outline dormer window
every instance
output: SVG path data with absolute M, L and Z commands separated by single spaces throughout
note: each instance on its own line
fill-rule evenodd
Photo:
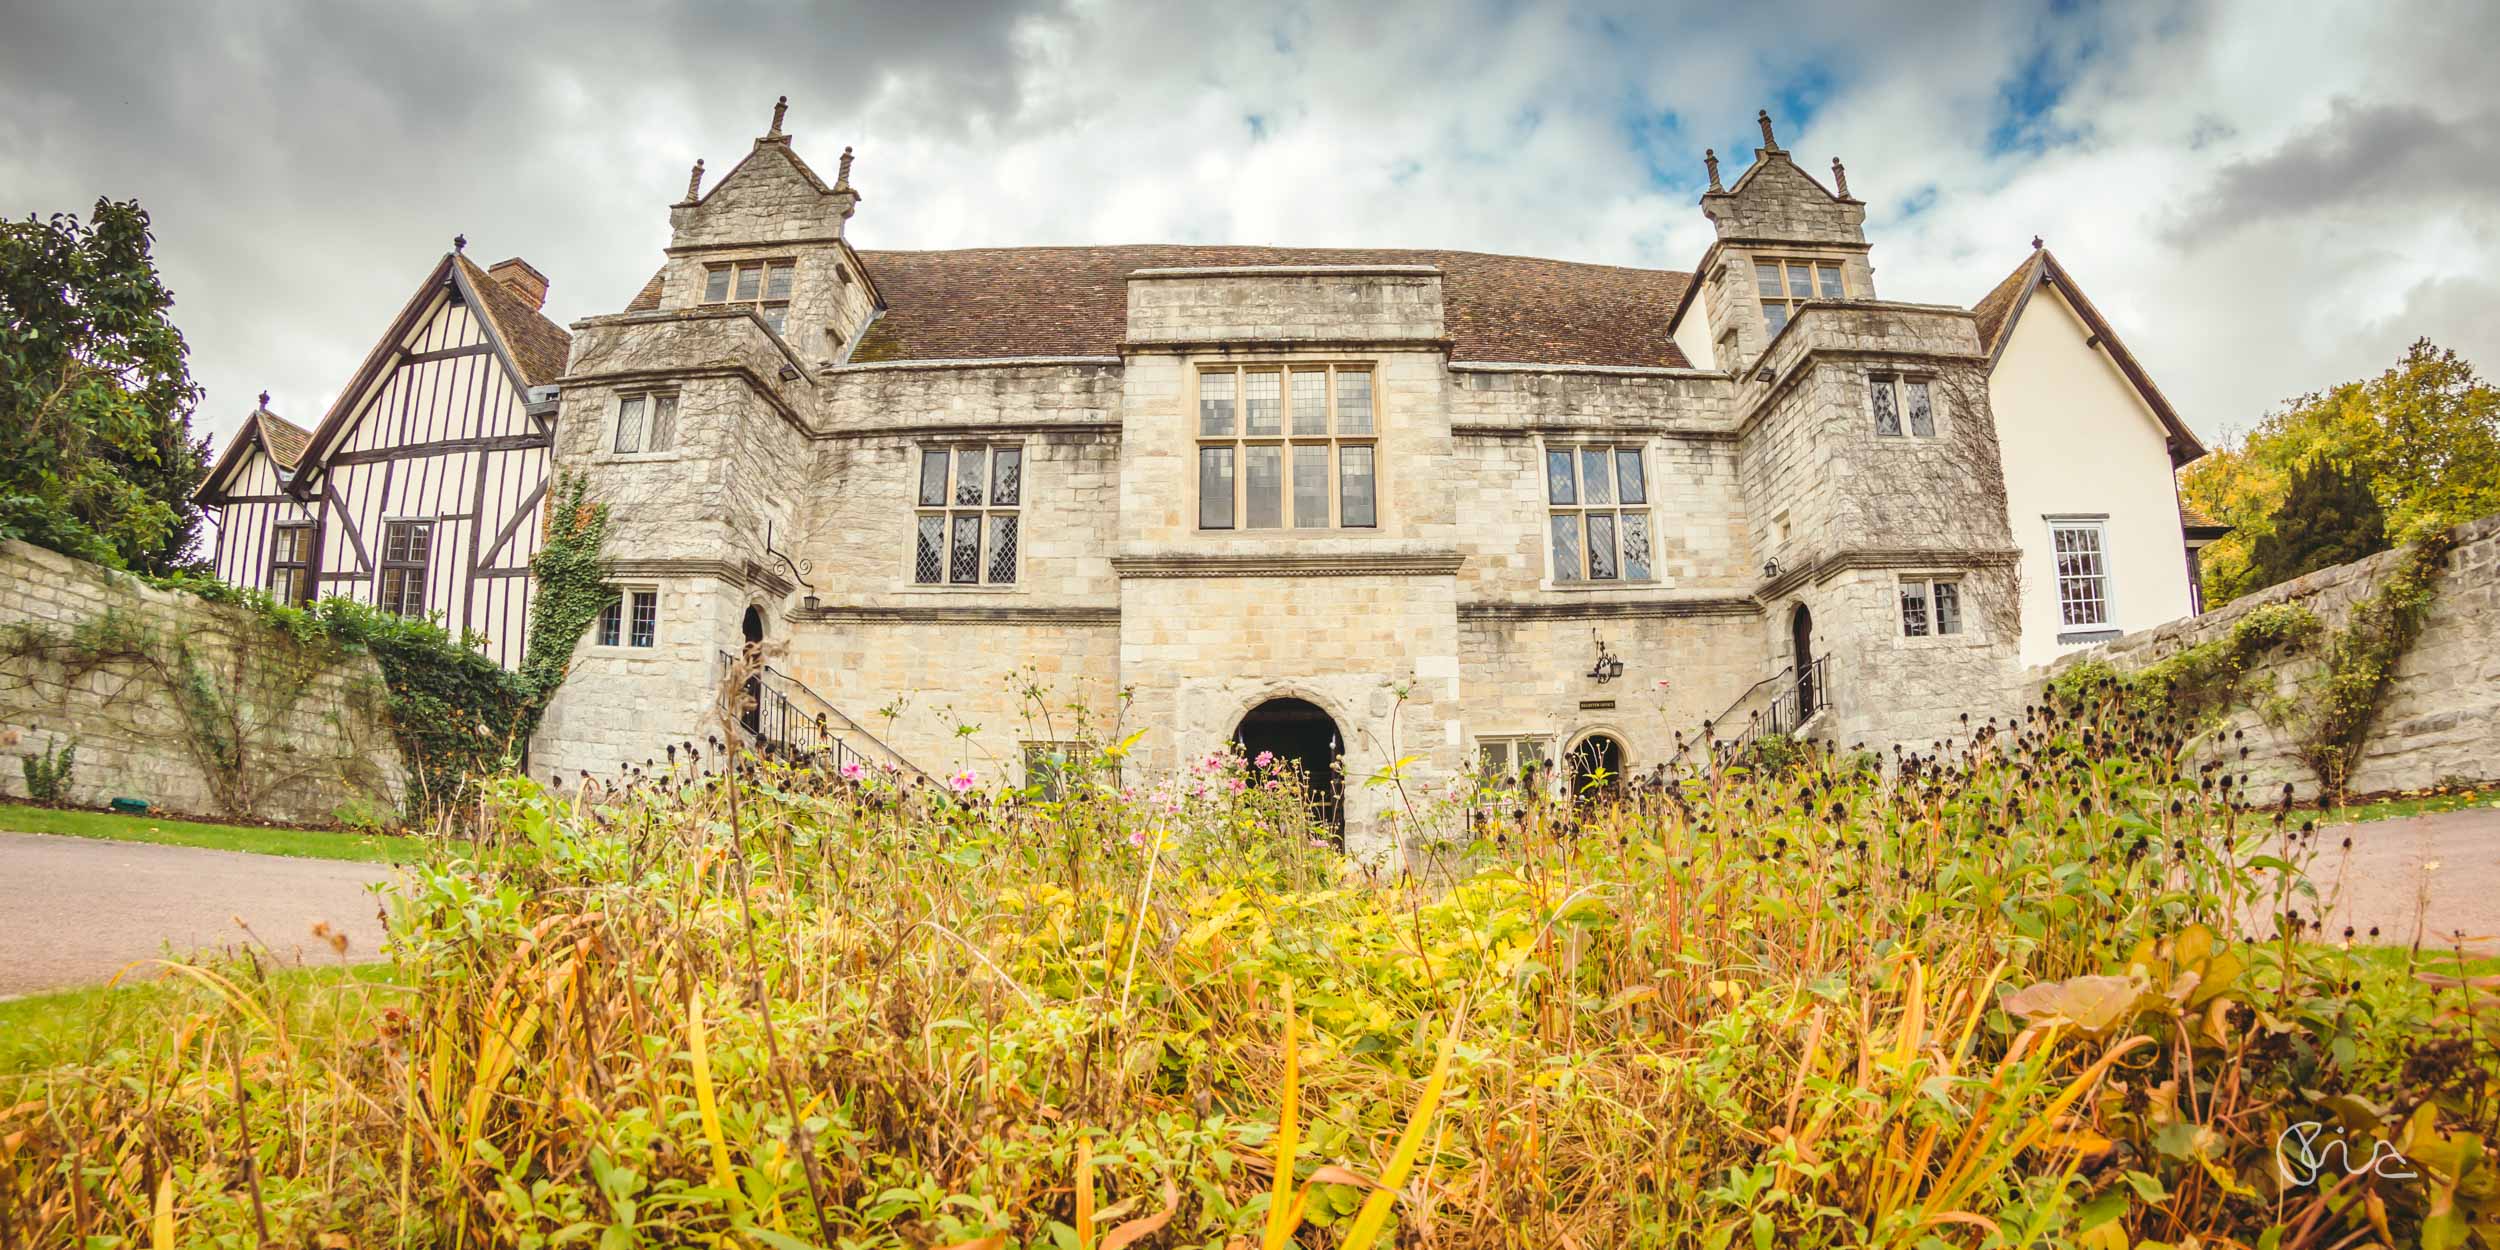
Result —
M 752 306 L 766 324 L 777 333 L 783 333 L 795 275 L 795 260 L 773 259 L 716 264 L 707 268 L 703 304 L 732 304 Z
M 1839 263 L 1833 260 L 1762 259 L 1755 262 L 1757 285 L 1770 335 L 1776 337 L 1792 318 L 1799 305 L 1810 299 L 1836 300 L 1845 298 L 1845 284 Z

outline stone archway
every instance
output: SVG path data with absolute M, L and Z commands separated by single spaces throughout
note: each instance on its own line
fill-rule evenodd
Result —
M 1620 790 L 1623 786 L 1627 754 L 1622 740 L 1609 731 L 1599 730 L 1583 734 L 1566 752 L 1565 768 L 1569 783 L 1569 797 L 1575 801 L 1589 799 Z
M 741 723 L 749 734 L 761 735 L 763 726 L 762 704 L 763 700 L 761 669 L 747 678 Z M 741 624 L 742 638 L 746 644 L 761 644 L 765 637 L 765 618 L 760 606 L 751 604 L 745 610 Z
M 1343 774 L 1344 740 L 1339 726 L 1327 711 L 1307 699 L 1280 695 L 1256 704 L 1243 715 L 1233 733 L 1233 741 L 1246 757 L 1255 758 L 1264 752 L 1299 773 L 1312 796 L 1315 819 L 1342 844 L 1344 831 Z

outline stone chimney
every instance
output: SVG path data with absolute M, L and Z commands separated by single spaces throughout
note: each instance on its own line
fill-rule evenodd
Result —
M 535 309 L 542 309 L 549 286 L 547 277 L 521 258 L 515 257 L 497 263 L 488 269 L 489 275 L 526 301 Z

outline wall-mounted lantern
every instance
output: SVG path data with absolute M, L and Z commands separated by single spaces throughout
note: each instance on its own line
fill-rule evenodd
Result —
M 1596 642 L 1596 658 L 1591 669 L 1587 675 L 1600 684 L 1604 684 L 1622 676 L 1625 670 L 1624 662 L 1610 652 L 1605 641 L 1600 637 Z
M 1781 568 L 1778 559 L 1774 558 L 1765 562 L 1763 572 L 1765 579 L 1775 580 L 1780 576 Z

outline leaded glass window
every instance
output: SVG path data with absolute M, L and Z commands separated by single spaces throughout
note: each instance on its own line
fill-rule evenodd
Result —
M 406 617 L 423 617 L 426 613 L 425 603 L 433 526 L 430 521 L 390 521 L 385 524 L 383 548 L 378 575 L 377 607 Z
M 1657 577 L 1643 452 L 1638 446 L 1591 445 L 1545 449 L 1545 471 L 1553 581 L 1565 583 L 1649 581 Z
M 1023 447 L 1015 443 L 927 446 L 920 450 L 911 579 L 918 585 L 967 587 L 1009 585 L 1016 581 L 1019 556 Z
M 2106 553 L 2103 528 L 2098 521 L 2086 522 L 2056 522 L 2051 527 L 2062 625 L 2069 627 L 2101 627 L 2109 623 Z
M 309 523 L 286 522 L 275 525 L 271 534 L 271 554 L 269 576 L 269 590 L 281 603 L 300 606 L 311 601 L 311 572 L 314 530 Z
M 1937 435 L 1932 386 L 1930 379 L 1877 374 L 1870 377 L 1870 400 L 1876 435 L 1884 437 L 1910 436 L 1929 439 Z
M 673 451 L 677 427 L 678 397 L 675 392 L 636 392 L 619 395 L 612 451 L 621 455 Z
M 1199 416 L 1198 527 L 1205 530 L 1375 528 L 1377 523 L 1374 381 L 1368 367 L 1307 365 L 1279 367 L 1223 367 L 1203 369 L 1197 375 Z

